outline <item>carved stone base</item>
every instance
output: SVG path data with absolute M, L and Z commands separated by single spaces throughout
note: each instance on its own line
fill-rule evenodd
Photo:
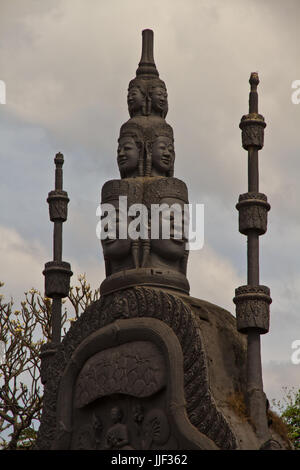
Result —
M 188 420 L 185 411 L 185 403 L 183 389 L 183 357 L 179 342 L 172 330 L 160 320 L 146 318 L 119 320 L 99 330 L 87 338 L 76 350 L 72 356 L 72 361 L 65 370 L 59 388 L 57 414 L 57 427 L 59 431 L 52 445 L 52 449 L 144 449 L 217 449 L 216 445 L 207 437 L 198 431 Z
M 127 432 L 129 445 L 133 448 L 148 448 L 210 449 L 214 448 L 233 449 L 237 446 L 235 437 L 227 421 L 216 405 L 209 386 L 206 357 L 198 323 L 190 306 L 179 297 L 163 290 L 146 287 L 136 287 L 107 295 L 91 305 L 71 327 L 50 364 L 49 379 L 46 384 L 43 414 L 36 447 L 41 449 L 60 448 L 75 448 L 92 445 L 97 448 L 116 447 L 122 444 L 111 443 L 110 435 L 123 428 L 122 435 Z M 137 407 L 143 410 L 143 422 L 138 435 L 133 416 Z M 94 422 L 97 429 L 90 438 L 86 428 Z M 125 358 L 122 348 L 134 352 L 134 359 Z M 164 365 L 159 368 L 161 373 L 165 370 L 164 377 L 153 371 L 164 360 Z M 136 349 L 139 341 L 153 344 Z M 167 436 L 167 422 L 170 433 L 163 444 L 161 434 Z M 149 432 L 149 427 L 148 420 L 153 421 L 153 429 Z M 79 436 L 77 431 L 80 427 L 83 434 Z M 154 431 L 159 434 L 150 439 Z M 73 430 L 73 418 L 77 424 Z

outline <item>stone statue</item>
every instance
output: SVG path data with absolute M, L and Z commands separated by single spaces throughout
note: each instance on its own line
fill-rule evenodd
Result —
M 111 419 L 113 424 L 108 430 L 106 436 L 106 449 L 113 449 L 134 450 L 129 445 L 129 441 L 127 427 L 125 424 L 122 424 L 123 412 L 119 407 L 114 407 L 111 411 Z
M 174 140 L 172 127 L 160 118 L 153 120 L 153 118 L 147 118 L 143 119 L 131 119 L 121 127 L 118 142 L 118 155 L 117 159 L 121 178 L 127 178 L 141 176 L 173 176 L 174 172 L 174 163 L 175 159 Z
M 272 440 L 265 441 L 265 431 L 260 437 L 247 416 L 240 416 L 246 391 L 247 347 L 241 328 L 252 326 L 256 319 L 244 314 L 243 301 L 255 314 L 258 302 L 263 302 L 261 286 L 241 286 L 234 301 L 242 304 L 237 310 L 238 332 L 235 318 L 227 311 L 209 303 L 189 296 L 189 282 L 186 277 L 188 255 L 187 242 L 187 217 L 188 191 L 184 182 L 173 176 L 175 155 L 173 129 L 165 120 L 168 110 L 168 96 L 165 84 L 160 78 L 153 59 L 153 32 L 146 29 L 143 33 L 142 55 L 135 77 L 129 84 L 127 100 L 130 118 L 120 129 L 117 160 L 121 178 L 105 182 L 101 191 L 102 229 L 108 236 L 101 240 L 107 276 L 100 285 L 100 299 L 92 303 L 72 326 L 47 363 L 47 373 L 42 374 L 45 391 L 43 414 L 36 448 L 44 449 L 178 450 L 223 450 L 276 448 Z M 240 200 L 241 218 L 240 230 L 253 232 L 253 224 L 259 219 L 258 231 L 263 230 L 261 217 L 256 217 L 267 204 L 255 194 L 255 202 L 247 194 Z M 134 238 L 128 228 L 139 225 L 147 229 Z M 258 125 L 250 119 L 243 124 L 248 141 L 252 125 Z M 133 210 L 134 206 L 146 211 L 143 219 Z M 266 411 L 261 408 L 263 420 L 267 427 Z M 256 140 L 250 145 L 257 146 Z

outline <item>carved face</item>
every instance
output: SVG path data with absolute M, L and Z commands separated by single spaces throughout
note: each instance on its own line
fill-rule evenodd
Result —
M 113 260 L 117 260 L 122 259 L 130 255 L 131 247 L 131 239 L 119 239 L 120 228 L 120 224 L 124 225 L 123 229 L 127 230 L 128 225 L 132 219 L 126 214 L 124 215 L 119 213 L 118 201 L 111 201 L 111 204 L 115 207 L 116 211 L 116 221 L 115 219 L 116 226 L 115 237 L 113 233 L 105 239 L 101 241 L 103 252 L 105 258 Z M 104 229 L 105 231 L 109 231 L 110 227 L 105 226 Z
M 167 212 L 163 212 L 160 216 L 160 225 L 162 225 L 162 219 L 170 220 L 170 239 L 162 239 L 160 235 L 160 239 L 151 239 L 151 246 L 154 252 L 155 252 L 160 256 L 167 259 L 174 260 L 182 258 L 184 256 L 185 248 L 185 243 L 186 241 L 183 234 L 184 220 L 184 211 L 183 213 L 184 204 L 181 200 L 173 198 L 164 198 L 160 200 L 160 204 L 166 203 L 170 207 L 174 204 L 178 205 L 178 209 L 176 211 L 177 216 L 172 212 L 171 211 L 170 218 Z M 180 239 L 174 239 L 175 231 L 182 229 L 182 235 Z M 181 220 L 181 227 L 177 227 L 176 222 L 177 222 L 177 218 Z
M 172 140 L 168 137 L 164 136 L 160 136 L 155 139 L 152 145 L 152 175 L 166 176 L 173 166 L 175 157 L 174 146 Z
M 151 101 L 151 105 L 153 113 L 164 117 L 167 113 L 168 109 L 167 92 L 163 87 L 158 86 L 153 88 L 150 92 Z
M 111 418 L 113 423 L 115 424 L 119 422 L 121 422 L 122 417 L 122 413 L 120 409 L 121 408 L 115 407 L 111 409 Z
M 145 96 L 142 92 L 140 88 L 139 88 L 135 86 L 128 90 L 127 101 L 130 115 L 133 115 L 142 114 L 143 108 L 145 104 Z
M 117 159 L 120 172 L 122 176 L 133 176 L 138 167 L 139 157 L 139 149 L 133 137 L 127 136 L 121 137 L 119 138 L 118 153 Z

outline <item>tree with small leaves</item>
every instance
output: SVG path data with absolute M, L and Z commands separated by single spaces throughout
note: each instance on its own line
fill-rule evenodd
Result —
M 287 431 L 288 437 L 293 445 L 295 450 L 300 450 L 300 389 L 297 390 L 293 388 L 289 390 L 287 387 L 283 387 L 285 394 L 282 400 L 273 400 L 273 405 L 279 410 L 281 418 L 287 427 Z
M 4 301 L 4 296 L 0 294 L 0 341 L 6 352 L 0 356 L 0 448 L 9 450 L 24 449 L 31 449 L 34 445 L 41 416 L 43 400 L 43 389 L 40 379 L 40 350 L 42 344 L 51 340 L 51 299 L 44 297 L 37 289 L 32 289 L 26 293 L 19 310 L 14 309 L 14 303 L 12 299 L 7 302 Z M 62 317 L 62 331 L 64 335 L 72 322 L 76 321 L 89 304 L 100 297 L 99 289 L 92 290 L 84 275 L 78 277 L 79 285 L 71 286 L 68 298 L 63 300 L 64 306 Z M 0 283 L 1 288 L 4 283 Z

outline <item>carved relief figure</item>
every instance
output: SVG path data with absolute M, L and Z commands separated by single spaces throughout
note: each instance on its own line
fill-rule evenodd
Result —
M 93 435 L 92 431 L 89 426 L 87 426 L 80 430 L 80 431 L 78 435 L 76 448 L 79 450 L 92 450 L 93 448 Z
M 115 407 L 111 409 L 111 420 L 113 424 L 108 430 L 105 437 L 106 441 L 106 449 L 118 449 L 129 450 L 134 449 L 129 446 L 129 440 L 127 426 L 121 422 L 123 417 L 123 412 L 119 407 Z
M 144 420 L 144 413 L 143 406 L 140 404 L 138 403 L 134 406 L 133 411 L 133 420 L 136 426 L 136 432 L 138 437 L 140 437 L 142 434 L 142 424 Z
M 170 435 L 170 427 L 167 418 L 163 410 L 157 409 L 152 409 L 146 414 L 143 430 L 144 428 L 144 450 L 149 450 L 153 446 L 161 446 L 166 443 Z
M 155 408 L 149 410 L 144 417 L 144 411 L 143 406 L 138 402 L 133 409 L 133 417 L 136 424 L 136 429 L 137 435 L 140 440 L 141 449 L 146 450 L 151 449 L 153 445 L 156 446 L 162 446 L 167 442 L 171 432 L 168 420 L 165 414 L 161 409 Z
M 96 449 L 100 449 L 102 432 L 103 430 L 103 424 L 101 418 L 94 413 L 93 412 L 92 418 L 92 422 L 93 432 L 95 440 L 95 443 Z

